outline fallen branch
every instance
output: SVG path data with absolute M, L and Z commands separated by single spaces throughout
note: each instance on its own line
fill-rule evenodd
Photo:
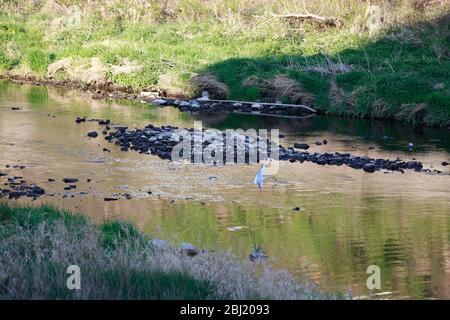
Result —
M 199 102 L 214 102 L 233 103 L 249 104 L 250 105 L 255 104 L 271 106 L 281 106 L 285 107 L 296 108 L 305 109 L 311 112 L 315 113 L 318 112 L 314 109 L 310 107 L 304 105 L 292 104 L 274 103 L 254 102 L 245 101 L 233 100 L 218 100 L 211 99 L 207 100 L 203 100 L 205 101 L 197 100 Z
M 339 28 L 341 25 L 341 23 L 338 18 L 330 17 L 326 17 L 320 16 L 313 14 L 288 14 L 280 15 L 274 14 L 273 17 L 292 19 L 290 18 L 296 19 L 303 20 L 301 21 L 308 20 L 312 20 L 322 24 L 324 24 L 335 27 Z

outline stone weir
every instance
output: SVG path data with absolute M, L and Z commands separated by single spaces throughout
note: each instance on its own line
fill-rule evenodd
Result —
M 232 112 L 258 114 L 264 115 L 300 117 L 308 117 L 316 114 L 316 110 L 308 106 L 300 105 L 263 102 L 252 102 L 228 100 L 221 100 L 201 99 L 190 100 L 168 99 L 156 99 L 151 101 L 152 105 L 163 106 L 174 106 L 180 109 L 180 111 L 185 111 L 218 112 Z
M 337 152 L 331 153 L 312 153 L 292 147 L 286 147 L 272 142 L 268 139 L 256 136 L 246 136 L 235 132 L 230 137 L 227 132 L 216 130 L 209 130 L 180 129 L 176 127 L 168 126 L 156 127 L 151 124 L 141 129 L 130 130 L 126 127 L 116 127 L 103 132 L 106 140 L 119 146 L 122 151 L 132 150 L 143 153 L 156 155 L 163 159 L 173 160 L 173 154 L 178 159 L 183 159 L 198 163 L 223 164 L 228 162 L 241 163 L 252 163 L 267 158 L 276 158 L 278 150 L 279 160 L 294 162 L 311 162 L 321 165 L 333 165 L 337 166 L 346 165 L 355 169 L 361 169 L 370 173 L 382 170 L 403 172 L 407 170 L 413 170 L 419 172 L 431 172 L 431 169 L 424 169 L 422 163 L 418 161 L 404 161 L 398 158 L 394 160 L 356 156 L 348 153 L 341 153 Z M 294 144 L 299 148 L 304 144 Z M 231 149 L 234 153 L 230 156 Z M 243 152 L 246 157 L 241 157 Z M 262 155 L 258 155 L 260 150 Z M 186 154 L 190 152 L 190 157 Z M 278 149 L 273 148 L 278 146 Z

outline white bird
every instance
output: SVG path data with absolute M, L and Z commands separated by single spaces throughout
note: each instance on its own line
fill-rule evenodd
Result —
M 262 188 L 264 177 L 263 177 L 265 169 L 265 163 L 263 163 L 260 168 L 257 174 L 254 179 L 254 184 L 258 185 L 260 191 L 262 191 Z
M 408 149 L 411 150 L 414 148 L 413 142 L 412 144 L 411 141 L 408 145 Z

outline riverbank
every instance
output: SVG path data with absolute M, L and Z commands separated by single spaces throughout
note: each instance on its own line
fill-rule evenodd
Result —
M 117 221 L 113 221 L 95 225 L 82 215 L 76 215 L 47 206 L 31 207 L 21 207 L 0 202 L 0 299 L 200 299 L 328 299 L 337 297 L 323 293 L 310 283 L 298 284 L 288 273 L 274 271 L 262 263 L 243 262 L 226 253 L 200 252 L 193 257 L 190 250 L 178 249 L 161 240 L 152 240 L 128 223 Z M 67 290 L 66 282 L 69 275 L 65 272 L 70 265 L 80 266 L 81 276 L 81 290 Z
M 38 81 L 61 81 L 70 87 L 73 83 L 84 86 L 112 88 L 135 93 L 143 91 L 174 97 L 198 97 L 206 89 L 214 98 L 272 102 L 276 100 L 312 106 L 322 113 L 352 117 L 388 119 L 422 125 L 446 127 L 450 126 L 450 83 L 447 76 L 450 72 L 448 13 L 448 2 L 440 1 L 418 5 L 416 1 L 402 1 L 394 5 L 382 5 L 379 9 L 379 24 L 370 24 L 374 15 L 357 1 L 338 2 L 325 5 L 320 0 L 300 8 L 297 2 L 258 5 L 246 3 L 236 7 L 230 2 L 214 2 L 210 3 L 169 1 L 165 4 L 130 1 L 122 11 L 117 6 L 84 4 L 77 6 L 51 5 L 52 1 L 40 1 L 31 6 L 27 1 L 13 5 L 2 5 L 0 16 L 2 35 L 0 39 L 0 73 L 6 77 L 33 77 Z M 339 23 L 332 24 L 281 16 L 287 10 L 291 12 L 320 12 L 325 16 L 333 16 Z

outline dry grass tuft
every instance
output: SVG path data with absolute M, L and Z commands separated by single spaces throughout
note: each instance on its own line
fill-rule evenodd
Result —
M 268 99 L 287 99 L 291 103 L 312 106 L 315 100 L 315 96 L 312 94 L 303 90 L 299 83 L 285 75 L 278 75 L 274 78 L 269 80 L 254 76 L 252 76 L 244 80 L 242 84 L 244 86 L 250 86 L 257 87 L 262 97 Z
M 210 97 L 217 99 L 226 99 L 229 94 L 229 90 L 227 86 L 216 78 L 216 76 L 210 73 L 198 75 L 192 77 L 191 81 L 194 91 L 197 96 L 200 96 L 203 91 L 208 91 Z

